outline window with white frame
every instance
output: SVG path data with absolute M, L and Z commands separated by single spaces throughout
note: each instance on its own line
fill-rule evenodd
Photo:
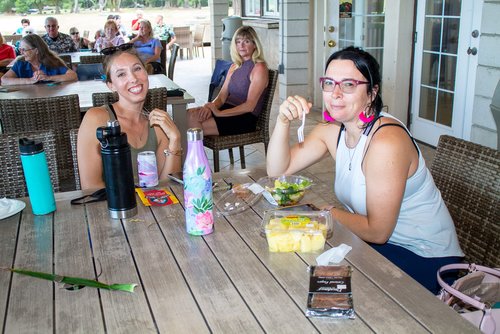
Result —
M 244 16 L 249 17 L 260 17 L 279 18 L 279 0 L 243 0 L 242 3 L 244 10 Z

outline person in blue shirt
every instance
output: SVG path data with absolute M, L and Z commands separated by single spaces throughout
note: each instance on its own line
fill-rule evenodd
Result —
M 22 33 L 24 28 L 31 26 L 30 25 L 30 20 L 26 18 L 23 18 L 21 21 L 22 26 L 20 27 L 12 34 L 17 35 L 23 34 Z
M 1 79 L 1 85 L 31 84 L 50 81 L 54 82 L 77 81 L 77 74 L 66 66 L 65 62 L 57 56 L 54 52 L 50 51 L 47 45 L 41 37 L 35 34 L 30 34 L 22 38 L 19 50 L 22 55 L 16 61 L 12 67 Z
M 163 48 L 159 39 L 154 38 L 153 31 L 150 21 L 146 20 L 141 20 L 139 24 L 139 30 L 137 36 L 133 38 L 130 42 L 133 43 L 136 49 L 139 56 L 144 63 L 149 74 L 161 74 L 163 70 L 163 64 L 161 64 L 161 52 Z

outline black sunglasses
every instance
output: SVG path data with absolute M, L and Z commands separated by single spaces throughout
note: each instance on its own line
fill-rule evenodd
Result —
M 118 51 L 125 51 L 130 49 L 133 47 L 133 43 L 126 43 L 120 45 L 106 48 L 100 51 L 104 55 L 110 55 Z
M 69 34 L 74 35 L 79 34 L 79 32 L 72 32 Z

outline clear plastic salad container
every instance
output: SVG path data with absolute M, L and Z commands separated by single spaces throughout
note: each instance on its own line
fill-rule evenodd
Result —
M 312 186 L 313 181 L 307 177 L 294 175 L 284 175 L 277 177 L 265 177 L 261 178 L 256 182 L 269 192 L 276 201 L 279 206 L 288 206 L 297 204 L 304 196 L 306 190 Z

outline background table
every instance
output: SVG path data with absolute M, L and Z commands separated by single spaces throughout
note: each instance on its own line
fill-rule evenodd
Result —
M 111 91 L 102 80 L 91 80 L 86 81 L 66 82 L 51 86 L 47 84 L 19 85 L 7 86 L 12 92 L 0 92 L 0 99 L 33 98 L 57 96 L 75 94 L 79 95 L 80 107 L 83 112 L 92 107 L 92 94 Z M 172 105 L 172 112 L 174 121 L 178 128 L 182 136 L 182 147 L 187 148 L 186 132 L 187 130 L 187 104 L 195 102 L 195 98 L 186 91 L 183 97 L 168 97 L 167 101 L 167 105 Z M 165 75 L 160 74 L 149 75 L 149 88 L 165 87 L 169 89 L 181 88 Z
M 217 218 L 215 232 L 203 237 L 189 236 L 185 230 L 183 204 L 162 207 L 146 208 L 140 203 L 138 216 L 127 220 L 110 220 L 105 201 L 82 206 L 70 206 L 69 199 L 79 196 L 80 192 L 57 193 L 57 212 L 44 216 L 32 216 L 29 204 L 23 212 L 0 222 L 0 266 L 22 268 L 77 277 L 96 278 L 105 283 L 139 283 L 134 293 L 85 288 L 77 291 L 69 291 L 51 282 L 0 271 L 0 318 L 4 332 L 55 332 L 59 333 L 76 332 L 91 333 L 106 332 L 239 333 L 243 332 L 326 333 L 342 332 L 417 333 L 473 333 L 475 328 L 348 230 L 337 224 L 326 248 L 344 243 L 354 247 L 344 262 L 353 268 L 352 284 L 356 320 L 344 320 L 309 318 L 304 315 L 309 281 L 307 267 L 315 262 L 317 254 L 269 253 L 265 238 L 260 235 L 261 215 L 272 206 L 262 199 L 251 208 L 239 214 Z M 244 171 L 214 175 L 214 181 L 249 182 L 263 175 L 263 171 Z M 321 205 L 331 200 L 325 184 L 315 184 L 302 201 Z M 182 185 L 165 182 L 183 203 Z M 223 193 L 214 193 L 219 198 Z

